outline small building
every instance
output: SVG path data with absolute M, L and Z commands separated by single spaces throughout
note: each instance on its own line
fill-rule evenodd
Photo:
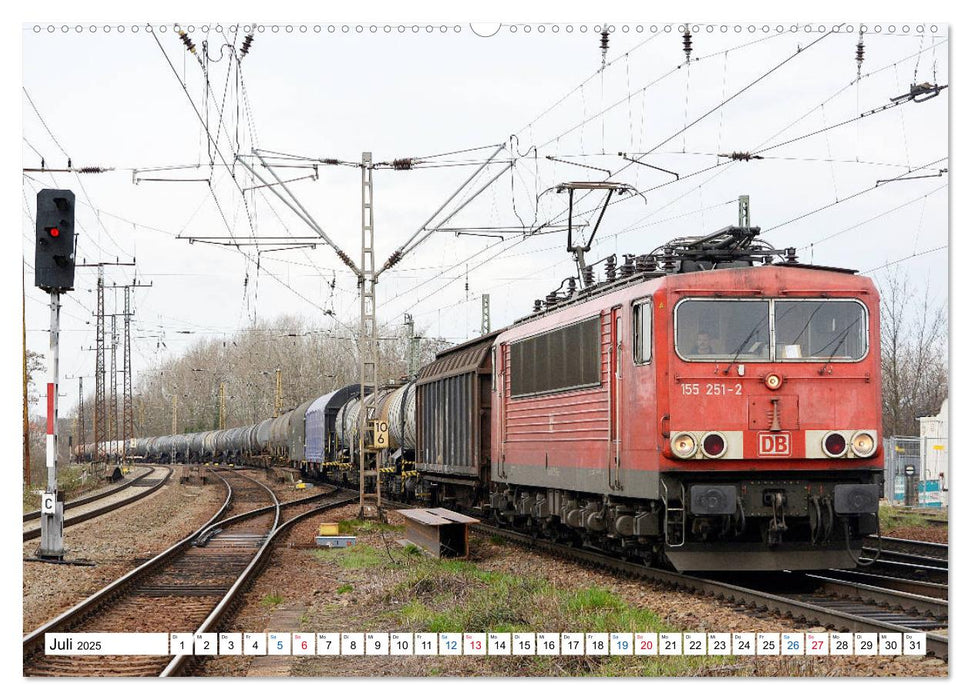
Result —
M 919 497 L 920 505 L 930 507 L 946 507 L 948 503 L 949 466 L 948 432 L 948 400 L 945 399 L 937 416 L 919 417 L 920 432 L 921 482 Z

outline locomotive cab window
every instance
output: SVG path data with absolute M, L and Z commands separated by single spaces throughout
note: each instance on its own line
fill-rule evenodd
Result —
M 855 300 L 776 300 L 774 304 L 774 317 L 776 356 L 779 361 L 804 360 L 855 361 L 863 358 L 867 351 L 866 326 L 866 308 Z
M 761 300 L 688 299 L 678 303 L 675 309 L 675 348 L 680 358 L 691 361 L 766 361 L 770 359 L 769 302 Z
M 601 365 L 600 318 L 595 317 L 510 344 L 511 397 L 515 398 L 525 396 L 599 386 Z
M 634 359 L 635 363 L 647 363 L 651 361 L 652 357 L 652 299 L 646 299 L 633 303 L 633 333 Z

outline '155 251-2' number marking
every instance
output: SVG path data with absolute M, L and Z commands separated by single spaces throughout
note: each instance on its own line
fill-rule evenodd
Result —
M 702 395 L 702 390 L 705 396 L 742 396 L 742 387 L 741 383 L 730 384 L 720 383 L 704 383 L 704 390 L 701 383 L 682 383 L 682 395 L 687 396 L 691 396 Z

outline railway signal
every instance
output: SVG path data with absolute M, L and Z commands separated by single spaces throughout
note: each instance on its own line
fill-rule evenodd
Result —
M 73 289 L 75 266 L 74 206 L 75 198 L 73 191 L 44 189 L 38 192 L 36 220 L 35 285 L 49 292 L 51 313 L 49 375 L 47 387 L 47 430 L 46 447 L 47 487 L 42 496 L 41 545 L 37 553 L 40 558 L 58 560 L 63 559 L 63 502 L 58 496 L 57 486 L 58 382 L 60 293 Z
M 44 189 L 38 192 L 37 199 L 35 263 L 35 286 L 45 290 L 62 292 L 73 289 L 75 268 L 75 225 L 74 221 L 75 195 L 71 190 Z

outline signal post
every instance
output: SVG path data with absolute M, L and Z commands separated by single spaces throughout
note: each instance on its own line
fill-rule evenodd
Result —
M 59 339 L 60 294 L 73 289 L 75 267 L 74 194 L 69 190 L 44 189 L 37 194 L 35 265 L 35 286 L 49 292 L 51 314 L 49 367 L 47 389 L 47 426 L 46 449 L 47 485 L 42 497 L 41 512 L 41 544 L 37 554 L 42 559 L 63 560 L 63 502 L 58 493 L 57 482 Z

